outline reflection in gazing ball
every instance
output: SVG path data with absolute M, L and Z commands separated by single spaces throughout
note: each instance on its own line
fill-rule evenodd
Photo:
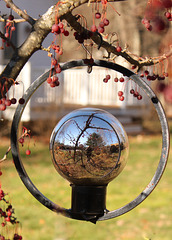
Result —
M 128 139 L 125 131 L 120 122 L 112 115 L 106 111 L 94 108 L 83 108 L 72 112 L 65 116 L 55 127 L 51 136 L 50 143 L 50 149 L 54 165 L 59 174 L 61 175 L 70 182 L 79 185 L 103 185 L 107 184 L 121 172 L 126 164 L 128 153 Z

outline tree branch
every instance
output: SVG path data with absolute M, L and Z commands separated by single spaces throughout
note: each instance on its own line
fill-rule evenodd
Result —
M 32 25 L 35 23 L 35 20 L 31 17 L 24 11 L 23 11 L 18 7 L 14 4 L 12 0 L 4 0 L 2 1 L 6 2 L 6 5 L 7 3 L 9 7 L 21 17 L 26 20 L 26 21 Z
M 149 66 L 157 64 L 162 61 L 172 56 L 172 46 L 170 46 L 170 49 L 168 53 L 162 55 L 162 56 L 147 58 L 145 59 L 141 57 L 135 55 L 131 53 L 126 49 L 125 49 L 120 52 L 117 51 L 115 46 L 108 42 L 103 40 L 98 32 L 94 32 L 91 37 L 95 44 L 103 48 L 108 52 L 108 57 L 110 53 L 114 54 L 114 55 L 123 57 L 126 60 L 132 65 L 134 65 L 138 67 L 138 70 L 145 66 Z M 73 16 L 71 12 L 69 12 L 64 16 L 65 20 L 69 23 L 72 28 L 79 33 L 83 33 L 84 31 L 88 36 L 89 31 L 82 26 L 81 25 L 77 20 L 78 19 L 74 16 Z

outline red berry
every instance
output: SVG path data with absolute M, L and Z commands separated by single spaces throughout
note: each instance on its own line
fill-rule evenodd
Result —
M 166 18 L 169 19 L 171 18 L 171 13 L 170 12 L 166 12 L 165 15 Z
M 61 21 L 58 25 L 60 29 L 63 29 L 64 26 L 62 22 Z
M 134 97 L 138 97 L 139 94 L 136 90 L 133 95 Z
M 9 38 L 9 33 L 6 32 L 5 35 L 6 38 Z
M 168 73 L 164 72 L 163 75 L 166 77 L 168 77 Z
M 49 84 L 52 82 L 52 78 L 50 77 L 48 77 L 46 81 L 47 81 L 48 85 Z
M 24 98 L 20 98 L 19 100 L 19 104 L 24 104 L 25 103 L 25 99 Z
M 100 19 L 101 17 L 101 15 L 98 11 L 96 14 L 95 12 L 95 17 L 96 19 Z
M 103 21 L 104 25 L 107 26 L 109 25 L 109 20 L 106 18 L 104 18 Z
M 12 214 L 11 210 L 8 210 L 7 215 L 10 217 Z
M 14 18 L 14 16 L 10 14 L 8 18 L 11 22 Z
M 139 94 L 137 97 L 138 100 L 141 100 L 142 98 L 141 94 L 140 96 Z
M 158 33 L 164 30 L 165 30 L 166 26 L 166 25 L 165 21 L 161 18 L 160 17 L 156 17 L 154 20 L 153 30 Z
M 7 99 L 6 101 L 5 99 L 5 104 L 6 106 L 10 106 L 11 104 L 11 100 Z
M 57 66 L 57 60 L 53 58 L 51 61 L 51 64 L 55 66 L 56 64 Z
M 0 177 L 2 175 L 2 171 L 0 169 Z
M 24 142 L 24 138 L 22 137 L 18 140 L 22 145 Z
M 106 79 L 108 79 L 108 80 L 112 77 L 109 75 L 110 74 L 106 75 Z
M 55 69 L 56 73 L 60 73 L 61 72 L 61 68 L 59 64 Z
M 11 104 L 16 104 L 17 101 L 16 98 L 12 98 L 11 100 Z
M 93 32 L 96 32 L 97 30 L 97 29 L 96 25 L 93 24 L 91 28 L 92 33 Z
M 123 49 L 119 46 L 116 48 L 117 52 L 121 52 L 122 50 Z
M 64 32 L 64 36 L 69 36 L 69 31 L 65 30 Z
M 131 89 L 130 92 L 132 94 L 134 94 L 135 90 L 134 92 L 134 89 Z
M 6 109 L 6 105 L 4 104 L 0 104 L 0 111 L 5 111 Z
M 56 83 L 55 82 L 51 82 L 50 85 L 50 87 L 54 88 L 55 86 L 56 88 Z
M 105 83 L 109 82 L 108 81 L 108 79 L 104 78 L 103 81 Z
M 5 218 L 5 221 L 10 222 L 11 220 L 10 216 L 9 216 Z
M 114 82 L 118 82 L 118 78 L 116 76 L 114 79 Z
M 3 227 L 7 224 L 3 222 L 1 224 L 2 228 Z
M 14 27 L 15 26 L 11 27 L 11 31 L 15 31 L 17 29 Z
M 26 151 L 26 155 L 30 155 L 31 153 L 31 152 L 28 148 Z
M 124 82 L 124 78 L 122 76 L 119 80 L 120 82 Z
M 99 25 L 100 28 L 104 28 L 104 22 L 100 22 Z
M 149 75 L 149 71 L 145 70 L 144 74 L 146 75 L 144 76 L 148 76 Z
M 172 1 L 170 0 L 161 0 L 162 4 L 165 8 L 171 8 L 172 6 Z
M 121 96 L 119 97 L 123 96 L 123 91 L 118 91 L 118 96 Z
M 53 82 L 54 82 L 58 81 L 58 77 L 57 76 L 53 76 L 52 81 Z
M 99 33 L 103 33 L 104 31 L 104 27 L 102 27 L 98 26 L 98 31 Z
M 59 24 L 54 24 L 52 27 L 52 33 L 55 33 L 53 32 L 58 33 L 60 29 L 58 25 Z
M 120 96 L 119 99 L 120 101 L 124 101 L 124 96 Z

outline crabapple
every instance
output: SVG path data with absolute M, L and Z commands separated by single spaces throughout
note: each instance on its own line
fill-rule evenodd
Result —
M 104 22 L 100 22 L 99 25 L 100 28 L 104 28 L 105 24 L 104 26 Z
M 52 82 L 52 78 L 50 77 L 48 77 L 46 81 L 47 81 L 48 85 L 49 84 Z
M 30 155 L 31 153 L 31 152 L 28 148 L 26 151 L 26 155 Z
M 11 100 L 11 104 L 16 104 L 17 101 L 16 98 L 12 98 Z
M 167 11 L 165 14 L 165 17 L 168 19 L 172 18 L 171 17 L 171 13 Z
M 110 74 L 106 75 L 106 79 L 108 79 L 108 80 L 112 77 L 109 75 Z
M 138 100 L 141 100 L 142 98 L 143 97 L 139 94 L 137 97 Z
M 58 24 L 54 24 L 52 27 L 52 33 L 55 33 L 53 32 L 58 33 L 60 28 L 59 28 Z
M 135 90 L 134 92 L 134 89 L 131 89 L 130 92 L 132 94 L 134 94 Z
M 19 140 L 19 141 L 22 145 L 24 142 L 24 138 L 22 136 Z
M 124 78 L 122 76 L 119 80 L 120 82 L 124 82 Z
M 24 104 L 25 103 L 25 99 L 24 98 L 20 98 L 19 100 L 19 104 Z
M 98 32 L 100 33 L 104 33 L 104 27 L 102 27 L 98 26 Z
M 2 103 L 1 105 L 0 103 L 0 111 L 5 111 L 6 109 L 6 105 Z
M 64 32 L 64 36 L 69 36 L 69 31 L 65 30 Z
M 63 29 L 64 26 L 62 22 L 61 21 L 58 25 L 60 29 Z
M 108 26 L 109 24 L 109 20 L 106 18 L 103 19 L 104 26 Z
M 7 99 L 6 101 L 5 99 L 5 104 L 6 106 L 10 106 L 11 104 L 11 100 Z
M 91 28 L 92 33 L 93 32 L 96 32 L 97 30 L 97 28 L 95 24 L 93 24 Z
M 120 96 L 119 99 L 120 101 L 124 101 L 124 96 Z
M 11 13 L 8 17 L 9 20 L 12 21 L 14 20 L 14 17 Z
M 123 49 L 119 46 L 116 48 L 117 52 L 121 52 L 122 50 Z
M 95 12 L 95 17 L 96 19 L 100 19 L 101 17 L 101 15 L 98 11 L 96 14 Z
M 119 97 L 123 96 L 123 91 L 118 91 L 118 95 Z

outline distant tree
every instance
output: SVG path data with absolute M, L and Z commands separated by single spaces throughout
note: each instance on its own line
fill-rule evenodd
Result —
M 105 143 L 102 138 L 101 135 L 94 132 L 91 134 L 90 134 L 87 140 L 86 145 L 93 148 L 97 147 L 101 147 L 105 145 Z

